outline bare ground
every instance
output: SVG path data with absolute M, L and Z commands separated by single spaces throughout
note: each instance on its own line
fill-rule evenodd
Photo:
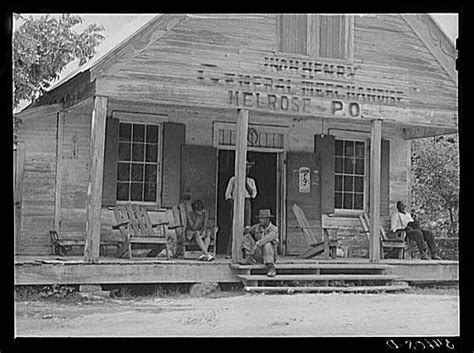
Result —
M 184 294 L 171 297 L 134 297 L 126 299 L 99 299 L 61 302 L 48 300 L 16 301 L 16 336 L 234 336 L 440 336 L 459 335 L 459 299 L 457 290 L 428 290 L 418 289 L 406 293 L 388 294 L 308 294 L 278 295 L 248 294 L 223 292 L 212 297 L 194 298 Z

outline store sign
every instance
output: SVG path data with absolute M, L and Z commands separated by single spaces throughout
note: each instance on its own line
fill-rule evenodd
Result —
M 197 70 L 197 79 L 206 84 L 217 85 L 227 90 L 227 104 L 233 106 L 292 113 L 330 115 L 335 116 L 360 117 L 361 105 L 365 103 L 392 105 L 399 105 L 403 103 L 405 92 L 357 84 L 355 79 L 357 70 L 353 65 L 346 65 L 289 59 L 277 57 L 264 57 L 264 61 L 258 66 L 259 74 L 243 74 L 238 72 L 222 71 L 215 65 L 202 64 L 202 68 Z

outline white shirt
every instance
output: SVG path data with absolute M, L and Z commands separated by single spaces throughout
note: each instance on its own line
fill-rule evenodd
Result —
M 402 229 L 406 228 L 409 222 L 413 222 L 414 221 L 410 214 L 408 212 L 402 213 L 397 210 L 392 216 L 391 221 L 391 229 L 394 233 L 397 229 Z
M 255 198 L 257 194 L 257 190 L 256 185 L 254 179 L 250 178 L 251 177 L 246 177 L 247 182 L 252 192 L 251 196 L 245 187 L 244 191 L 245 189 L 245 198 Z M 234 195 L 235 176 L 232 176 L 229 181 L 225 192 L 225 198 L 226 200 L 230 199 L 234 199 Z

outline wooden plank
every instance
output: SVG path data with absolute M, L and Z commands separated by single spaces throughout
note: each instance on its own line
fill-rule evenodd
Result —
M 55 187 L 55 194 L 54 217 L 54 230 L 59 233 L 60 229 L 61 211 L 62 178 L 63 160 L 63 151 L 64 129 L 65 111 L 60 111 L 57 115 L 56 147 L 56 164 Z
M 339 270 L 384 270 L 388 268 L 393 267 L 393 265 L 363 263 L 365 264 L 357 263 L 333 263 L 335 264 L 327 263 L 314 263 L 297 262 L 295 261 L 291 263 L 281 263 L 277 262 L 275 265 L 276 269 L 293 269 L 297 270 L 302 269 Z M 231 264 L 231 268 L 238 269 L 246 269 L 250 270 L 259 269 L 264 269 L 267 267 L 263 264 L 246 265 L 238 264 Z
M 382 119 L 373 119 L 371 122 L 371 137 L 370 170 L 370 184 L 369 188 L 370 202 L 370 227 L 369 250 L 369 262 L 380 262 L 380 256 L 380 189 L 381 165 L 381 139 Z
M 247 148 L 247 136 L 249 115 L 249 111 L 246 109 L 238 109 L 237 126 L 237 134 L 235 156 L 235 173 L 234 200 L 233 204 L 234 208 L 233 213 L 234 216 L 232 230 L 233 239 L 232 248 L 232 262 L 235 263 L 242 260 L 242 255 L 240 250 L 243 239 L 244 213 L 244 204 L 245 186 L 246 170 Z
M 334 292 L 355 293 L 378 292 L 400 291 L 405 290 L 409 288 L 409 284 L 402 284 L 400 285 L 394 285 L 372 286 L 350 286 L 346 287 L 330 286 L 261 286 L 255 287 L 245 286 L 244 290 L 248 292 L 283 292 L 290 293 L 301 292 L 305 293 L 310 292 Z
M 238 275 L 236 276 L 244 280 L 269 281 L 321 281 L 330 280 L 334 281 L 343 280 L 358 280 L 362 281 L 381 280 L 390 280 L 399 279 L 399 276 L 395 275 L 375 274 L 365 274 L 361 275 L 349 274 L 316 274 L 304 275 L 300 274 L 292 275 L 278 275 L 278 274 L 274 277 L 269 277 L 265 275 Z
M 84 262 L 89 263 L 95 263 L 99 261 L 100 245 L 101 206 L 103 177 L 103 168 L 105 129 L 107 105 L 107 97 L 97 96 L 94 99 L 94 108 L 92 114 L 90 153 L 90 163 L 86 212 L 87 216 L 86 221 L 86 243 L 84 249 Z

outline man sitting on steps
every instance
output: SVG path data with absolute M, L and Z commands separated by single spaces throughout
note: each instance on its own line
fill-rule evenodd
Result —
M 427 243 L 432 259 L 441 260 L 441 257 L 437 253 L 436 245 L 433 233 L 431 231 L 425 230 L 419 228 L 418 222 L 415 222 L 409 213 L 405 211 L 406 205 L 401 201 L 397 201 L 397 211 L 392 215 L 391 222 L 391 230 L 396 233 L 403 231 L 406 231 L 406 236 L 407 238 L 416 242 L 421 255 L 421 259 L 429 261 L 430 257 L 427 252 L 425 241 Z
M 275 263 L 278 256 L 277 252 L 278 236 L 278 228 L 270 222 L 270 218 L 273 217 L 269 209 L 260 209 L 258 215 L 259 223 L 251 227 L 250 230 L 246 231 L 243 237 L 242 248 L 244 264 L 264 263 L 268 269 L 267 276 L 272 277 L 276 275 Z

